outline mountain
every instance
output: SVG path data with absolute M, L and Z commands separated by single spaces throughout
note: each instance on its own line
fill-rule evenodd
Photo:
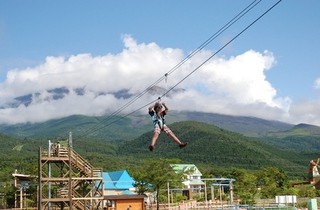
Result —
M 71 116 L 59 119 L 56 119 L 41 123 L 33 123 L 10 125 L 0 125 L 0 132 L 21 138 L 66 138 L 71 130 L 74 136 L 75 137 L 101 139 L 101 140 L 114 141 L 124 141 L 133 139 L 146 132 L 152 130 L 152 123 L 147 113 L 145 114 L 138 114 L 125 117 L 119 116 L 107 116 L 93 117 L 78 115 Z M 295 125 L 276 121 L 271 121 L 252 117 L 236 116 L 230 116 L 226 115 L 200 112 L 180 112 L 170 111 L 167 117 L 167 123 L 171 123 L 191 120 L 214 125 L 224 129 L 240 133 L 247 136 L 256 137 L 266 136 L 271 132 L 275 133 L 291 129 Z
M 160 135 L 154 151 L 150 152 L 148 149 L 152 135 L 152 130 L 148 128 L 148 132 L 144 132 L 131 139 L 119 141 L 104 141 L 92 138 L 73 138 L 73 148 L 96 167 L 101 167 L 105 170 L 119 170 L 136 166 L 142 160 L 150 158 L 178 158 L 184 163 L 192 163 L 207 170 L 222 168 L 229 171 L 232 167 L 254 170 L 269 166 L 275 166 L 285 171 L 291 177 L 305 177 L 308 169 L 309 161 L 318 157 L 318 153 L 312 152 L 308 152 L 300 145 L 300 151 L 289 148 L 283 149 L 266 142 L 259 138 L 247 137 L 241 134 L 223 129 L 211 124 L 193 121 L 184 121 L 171 124 L 170 127 L 179 138 L 188 143 L 187 147 L 181 149 L 167 136 L 164 133 Z M 17 168 L 23 168 L 33 169 L 37 164 L 37 154 L 39 146 L 47 148 L 48 142 L 43 139 L 17 139 L 4 135 L 0 135 L 2 162 L 0 165 L 6 171 L 5 174 Z M 73 126 L 76 119 L 78 126 L 86 126 L 90 127 L 94 122 L 93 118 L 88 118 L 81 116 L 73 116 L 75 119 L 67 118 L 63 120 L 51 122 L 47 124 L 42 124 L 39 133 L 43 132 L 51 126 L 62 129 L 61 126 L 72 122 Z M 118 131 L 118 137 L 129 131 Z M 118 122 L 122 125 L 126 123 L 131 124 L 135 124 L 127 121 L 123 122 L 121 120 Z M 100 129 L 96 136 L 103 135 Z M 131 126 L 123 127 L 124 130 Z M 64 138 L 66 139 L 68 135 L 66 134 Z M 291 143 L 287 145 L 291 148 Z M 54 141 L 58 140 L 49 138 Z
M 0 107 L 0 109 L 3 108 L 15 108 L 20 106 L 21 105 L 28 106 L 32 103 L 35 103 L 35 101 L 43 100 L 44 101 L 52 101 L 61 99 L 65 97 L 71 92 L 72 92 L 79 96 L 83 95 L 87 92 L 91 92 L 93 94 L 97 96 L 110 94 L 114 96 L 114 97 L 118 99 L 122 98 L 126 99 L 132 96 L 127 89 L 123 89 L 115 92 L 95 92 L 92 90 L 81 87 L 76 88 L 60 87 L 56 87 L 58 88 L 49 89 L 23 95 L 14 98 L 13 101 L 6 103 Z
M 129 92 L 131 91 L 127 89 L 121 89 L 117 91 L 112 92 L 100 91 L 96 91 L 82 87 L 73 88 L 64 86 L 60 87 L 57 87 L 50 89 L 43 90 L 15 97 L 12 101 L 3 104 L 0 109 L 7 108 L 15 108 L 21 105 L 28 106 L 32 103 L 36 103 L 38 101 L 52 101 L 61 99 L 65 98 L 68 94 L 73 93 L 79 96 L 83 96 L 84 94 L 89 93 L 97 97 L 103 95 L 112 95 L 118 99 L 127 99 L 135 95 Z M 176 88 L 172 90 L 168 94 L 168 89 L 156 85 L 148 88 L 147 93 L 154 96 L 157 96 L 165 94 L 169 97 L 178 93 L 186 91 L 181 88 Z
M 310 158 L 297 152 L 284 150 L 274 147 L 254 138 L 250 138 L 240 134 L 222 129 L 216 126 L 193 121 L 185 121 L 172 124 L 171 128 L 179 138 L 188 143 L 187 147 L 180 149 L 169 137 L 164 134 L 160 135 L 154 151 L 150 152 L 148 148 L 152 136 L 152 132 L 148 132 L 133 140 L 120 145 L 118 151 L 118 156 L 131 156 L 137 159 L 150 158 L 177 158 L 183 160 L 184 163 L 191 163 L 210 166 L 215 166 L 228 168 L 233 167 L 255 170 L 268 166 L 276 166 L 293 175 L 301 175 L 306 173 Z
M 0 125 L 0 132 L 10 135 L 17 136 L 21 138 L 60 138 L 68 135 L 70 131 L 76 136 L 115 141 L 130 140 L 153 128 L 146 110 L 145 114 L 131 115 L 127 117 L 119 116 L 104 116 L 96 117 L 82 116 L 78 115 L 65 117 L 60 119 L 54 119 L 41 123 L 30 123 L 11 125 Z M 271 121 L 253 117 L 237 116 L 231 116 L 218 114 L 199 112 L 170 112 L 167 118 L 169 123 L 184 121 L 189 120 L 197 121 L 215 125 L 222 128 L 243 134 L 247 136 L 258 137 L 268 135 L 269 132 L 285 131 L 293 127 L 294 125 L 277 121 Z M 127 99 L 134 96 L 128 89 L 122 89 L 114 92 L 96 91 L 83 87 L 70 87 L 62 86 L 23 95 L 16 97 L 11 101 L 1 105 L 0 109 L 7 108 L 15 108 L 23 105 L 28 106 L 32 103 L 36 103 L 40 101 L 51 101 L 63 99 L 71 93 L 73 93 L 79 96 L 89 93 L 97 97 L 103 95 L 112 95 L 118 99 Z M 151 86 L 147 91 L 148 94 L 154 96 L 165 95 L 169 97 L 186 90 L 180 88 L 175 88 L 167 94 L 168 90 L 160 86 Z
M 277 131 L 272 132 L 272 131 L 268 133 L 268 136 L 279 137 L 281 138 L 289 136 L 309 136 L 320 137 L 320 127 L 318 126 L 307 124 L 302 123 L 297 125 L 296 125 L 290 129 L 289 130 Z
M 302 152 L 312 154 L 317 158 L 320 150 L 320 127 L 312 125 L 306 124 L 298 124 L 292 128 L 287 130 L 275 132 L 271 132 L 266 136 L 259 138 L 262 142 L 278 148 L 284 150 L 289 150 L 298 152 Z
M 268 135 L 269 132 L 274 132 L 284 131 L 290 129 L 295 125 L 278 121 L 261 119 L 261 118 L 252 117 L 244 116 L 233 116 L 213 113 L 193 112 L 179 112 L 171 113 L 170 111 L 169 120 L 171 122 L 184 121 L 189 120 L 207 123 L 212 124 L 224 129 L 240 133 L 247 136 L 254 137 L 259 137 Z
M 0 132 L 2 133 L 20 138 L 24 138 L 45 139 L 68 138 L 69 132 L 72 132 L 75 138 L 90 139 L 98 139 L 106 141 L 123 141 L 138 136 L 147 131 L 148 123 L 143 121 L 149 121 L 149 118 L 138 116 L 134 116 L 122 118 L 121 116 L 113 116 L 91 117 L 80 115 L 75 115 L 63 118 L 51 120 L 41 123 L 33 123 L 10 125 L 0 125 Z

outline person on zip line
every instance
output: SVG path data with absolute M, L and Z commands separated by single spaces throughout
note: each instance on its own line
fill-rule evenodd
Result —
M 174 141 L 174 142 L 178 144 L 180 148 L 184 148 L 187 144 L 180 141 L 176 136 L 165 123 L 165 116 L 168 112 L 168 108 L 164 102 L 157 101 L 154 105 L 151 105 L 148 109 L 148 111 L 154 125 L 154 131 L 151 143 L 149 146 L 149 150 L 152 151 L 154 150 L 156 142 L 162 130 L 163 131 Z

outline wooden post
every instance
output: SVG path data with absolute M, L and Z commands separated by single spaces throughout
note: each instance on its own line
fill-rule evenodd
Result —
M 38 162 L 38 209 L 41 210 L 42 210 L 42 181 L 41 183 L 42 179 L 42 171 L 41 156 L 42 150 L 41 152 L 41 147 L 39 147 Z
M 170 190 L 169 181 L 167 181 L 167 186 L 168 196 L 167 194 L 168 198 L 168 208 L 170 208 Z

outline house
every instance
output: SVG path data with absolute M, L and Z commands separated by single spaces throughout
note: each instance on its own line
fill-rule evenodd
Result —
M 124 195 L 135 194 L 134 179 L 130 176 L 126 170 L 122 170 L 118 171 L 108 172 L 103 172 L 104 190 L 104 195 Z
M 106 201 L 104 209 L 111 210 L 128 210 L 126 209 L 133 210 L 146 210 L 145 201 L 146 196 L 144 195 L 110 195 L 108 196 L 104 196 L 105 201 Z
M 146 195 L 139 195 L 135 193 L 134 180 L 128 173 L 125 169 L 120 171 L 106 172 L 103 173 L 104 189 L 104 209 L 113 210 L 122 210 L 120 209 L 127 210 L 127 209 L 134 210 L 145 210 L 145 201 Z
M 185 188 L 190 190 L 193 192 L 200 192 L 205 187 L 205 183 L 201 180 L 202 176 L 202 174 L 197 167 L 193 164 L 171 164 L 172 169 L 178 173 L 183 173 L 185 177 L 185 181 L 181 182 L 183 183 Z

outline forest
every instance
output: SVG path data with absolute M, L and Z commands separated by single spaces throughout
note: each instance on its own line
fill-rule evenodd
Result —
M 318 196 L 318 191 L 309 186 L 302 186 L 294 189 L 290 183 L 302 181 L 306 181 L 308 177 L 309 161 L 318 158 L 318 148 L 320 137 L 309 135 L 276 136 L 250 137 L 218 127 L 214 125 L 195 121 L 183 121 L 170 124 L 171 128 L 179 138 L 188 143 L 187 147 L 180 149 L 166 134 L 161 134 L 154 151 L 150 153 L 148 149 L 153 131 L 144 132 L 140 136 L 130 139 L 112 141 L 91 137 L 73 138 L 73 148 L 93 165 L 97 167 L 102 167 L 104 171 L 127 170 L 133 177 L 138 179 L 143 169 L 147 167 L 148 162 L 164 160 L 195 164 L 203 174 L 203 178 L 222 177 L 236 178 L 236 194 L 247 203 L 254 203 L 254 198 L 258 195 L 262 198 L 272 198 L 276 195 L 293 194 L 301 196 Z M 38 147 L 47 148 L 49 139 L 54 142 L 62 139 L 62 137 L 52 138 L 48 136 L 41 138 L 20 137 L 4 134 L 0 134 L 1 145 L 0 152 L 1 161 L 0 166 L 1 193 L 7 198 L 2 199 L 9 203 L 12 198 L 12 174 L 15 170 L 25 174 L 37 175 Z M 69 137 L 66 133 L 64 140 Z

